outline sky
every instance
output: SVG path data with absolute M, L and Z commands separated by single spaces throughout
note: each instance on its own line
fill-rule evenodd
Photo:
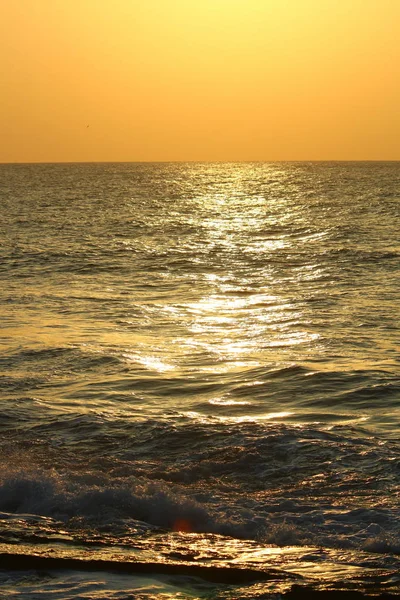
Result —
M 152 161 L 400 160 L 400 0 L 0 0 L 0 162 Z

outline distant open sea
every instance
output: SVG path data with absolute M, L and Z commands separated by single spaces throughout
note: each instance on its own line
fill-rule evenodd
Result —
M 400 162 L 310 163 L 186 163 L 0 164 L 0 343 L 0 597 L 29 599 L 240 599 L 289 597 L 307 588 L 400 594 L 400 362 Z

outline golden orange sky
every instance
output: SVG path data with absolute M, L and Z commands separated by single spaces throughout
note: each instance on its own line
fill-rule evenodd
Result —
M 0 162 L 234 160 L 400 160 L 400 0 L 0 0 Z

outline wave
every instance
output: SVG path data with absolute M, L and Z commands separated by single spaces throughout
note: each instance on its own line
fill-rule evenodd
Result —
M 0 558 L 2 569 L 19 570 L 56 570 L 63 569 L 96 572 L 110 571 L 115 573 L 136 574 L 144 575 L 149 574 L 153 575 L 157 574 L 187 577 L 198 577 L 214 583 L 225 583 L 235 585 L 259 581 L 280 581 L 301 579 L 301 577 L 276 569 L 248 568 L 229 566 L 230 567 L 221 566 L 191 565 L 156 562 L 131 561 L 96 559 L 84 559 L 60 557 L 38 556 L 16 553 L 0 553 Z
M 321 526 L 322 512 L 303 511 L 301 523 L 295 524 L 290 521 L 293 504 L 287 501 L 285 509 L 287 517 L 280 521 L 264 524 L 262 530 L 250 522 L 235 523 L 233 519 L 216 521 L 206 510 L 191 499 L 180 498 L 156 489 L 133 490 L 111 488 L 105 489 L 93 488 L 62 499 L 60 493 L 55 492 L 53 484 L 42 480 L 21 480 L 1 486 L 1 491 L 9 499 L 5 506 L 9 511 L 12 497 L 21 493 L 26 494 L 26 500 L 14 508 L 39 510 L 52 515 L 42 522 L 32 514 L 14 511 L 14 515 L 19 518 L 16 527 L 6 511 L 0 515 L 1 528 L 0 543 L 59 543 L 84 546 L 107 544 L 111 547 L 153 544 L 151 536 L 156 535 L 159 540 L 170 531 L 193 536 L 197 533 L 217 535 L 227 540 L 253 540 L 262 546 L 269 545 L 284 547 L 317 547 L 345 552 L 354 551 L 394 556 L 400 554 L 400 544 L 399 531 L 378 524 L 377 520 L 388 521 L 384 510 L 370 509 L 343 512 L 330 510 L 325 516 L 325 529 Z M 319 521 L 319 532 L 314 523 Z M 180 538 L 181 544 L 185 543 L 184 538 Z
M 103 375 L 107 373 L 107 369 L 111 367 L 124 367 L 126 363 L 124 359 L 117 354 L 110 352 L 106 353 L 86 345 L 78 346 L 70 346 L 31 348 L 20 347 L 16 350 L 4 354 L 0 359 L 0 367 L 14 375 L 16 389 L 18 389 L 18 382 L 22 383 L 26 379 L 25 388 L 29 386 L 30 377 L 24 378 L 22 374 L 30 371 L 42 373 L 47 380 L 54 374 L 67 374 L 102 370 Z M 11 386 L 12 375 L 9 376 Z M 38 378 L 38 384 L 42 380 Z M 8 380 L 4 379 L 5 385 Z
M 64 598 L 71 593 L 75 597 L 79 592 L 86 598 L 106 597 L 111 598 L 153 598 L 161 596 L 187 598 L 255 598 L 272 599 L 278 596 L 284 600 L 299 600 L 305 598 L 320 600 L 331 597 L 340 600 L 361 600 L 373 597 L 377 600 L 393 600 L 398 597 L 398 587 L 395 569 L 384 572 L 378 570 L 358 569 L 350 578 L 343 565 L 317 565 L 320 573 L 319 578 L 268 565 L 200 564 L 193 562 L 175 562 L 131 560 L 122 557 L 111 559 L 93 557 L 37 555 L 25 551 L 15 552 L 9 551 L 0 553 L 2 565 L 6 571 L 0 581 L 5 591 L 11 591 L 15 585 L 23 585 L 24 592 L 31 592 L 32 596 Z M 307 558 L 315 559 L 315 554 Z M 99 572 L 102 578 L 95 577 Z M 23 576 L 18 575 L 22 570 Z
M 60 521 L 65 534 L 82 536 L 89 531 L 106 532 L 109 542 L 120 543 L 126 538 L 134 539 L 135 535 L 145 533 L 145 523 L 150 531 L 178 531 L 186 533 L 211 533 L 241 539 L 251 539 L 280 546 L 307 545 L 347 549 L 354 548 L 376 553 L 400 554 L 399 522 L 394 528 L 393 517 L 386 508 L 368 508 L 348 510 L 341 510 L 331 505 L 321 508 L 283 499 L 277 503 L 258 507 L 237 509 L 222 504 L 216 508 L 212 506 L 212 493 L 208 499 L 208 506 L 194 499 L 177 494 L 165 485 L 140 481 L 131 484 L 115 482 L 113 486 L 87 483 L 94 476 L 85 475 L 80 482 L 64 483 L 56 475 L 20 473 L 3 481 L 0 487 L 2 522 L 12 526 L 12 521 L 7 518 L 7 513 L 26 515 L 40 515 L 54 519 L 53 527 L 56 532 Z M 24 532 L 18 531 L 19 540 L 31 534 L 28 526 Z M 51 522 L 46 521 L 47 536 L 51 535 Z M 0 538 L 4 542 L 7 538 L 3 532 Z
M 130 421 L 107 418 L 103 415 L 69 416 L 57 415 L 48 424 L 41 424 L 19 433 L 15 429 L 3 437 L 0 485 L 0 510 L 17 514 L 32 513 L 62 521 L 65 530 L 125 531 L 126 536 L 140 523 L 164 530 L 216 534 L 283 545 L 300 544 L 399 553 L 400 521 L 395 500 L 399 476 L 398 467 L 400 452 L 399 443 L 376 440 L 368 430 L 353 426 L 338 425 L 324 429 L 306 426 L 247 422 L 226 423 L 211 419 L 205 422 L 182 416 L 174 420 Z

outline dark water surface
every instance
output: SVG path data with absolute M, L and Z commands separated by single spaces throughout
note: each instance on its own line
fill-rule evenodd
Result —
M 94 577 L 78 570 L 9 568 L 0 571 L 0 594 L 47 598 L 267 598 L 297 583 L 400 593 L 400 486 L 399 272 L 400 260 L 400 163 L 135 163 L 106 164 L 0 165 L 0 314 L 2 330 L 0 360 L 0 552 L 97 560 L 138 561 L 193 568 L 186 573 L 112 574 Z M 273 580 L 231 585 L 224 580 L 223 567 L 237 569 L 280 570 Z M 210 581 L 195 569 L 202 566 L 221 568 L 221 581 Z

